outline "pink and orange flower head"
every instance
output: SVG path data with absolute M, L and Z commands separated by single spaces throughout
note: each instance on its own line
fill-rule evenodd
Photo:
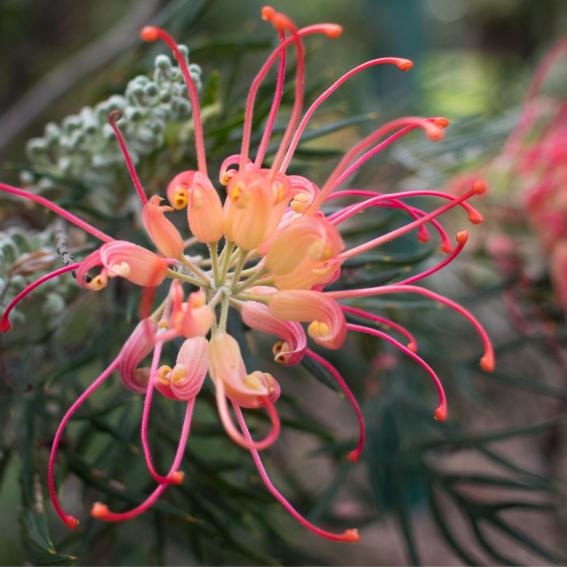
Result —
M 123 512 L 112 512 L 105 503 L 95 503 L 90 514 L 101 521 L 123 521 L 137 516 L 152 506 L 169 485 L 183 482 L 182 464 L 195 402 L 208 372 L 214 389 L 219 416 L 230 438 L 250 453 L 268 490 L 298 522 L 313 532 L 334 541 L 358 541 L 358 531 L 328 532 L 306 520 L 271 482 L 259 453 L 277 441 L 281 423 L 276 407 L 281 390 L 279 382 L 268 372 L 245 368 L 240 345 L 227 326 L 230 309 L 253 331 L 274 336 L 273 355 L 277 363 L 292 367 L 308 357 L 338 383 L 355 412 L 359 424 L 358 441 L 347 457 L 356 462 L 364 449 L 365 427 L 361 409 L 346 380 L 323 355 L 326 349 L 342 349 L 348 334 L 365 333 L 387 342 L 419 364 L 433 381 L 440 400 L 433 416 L 442 421 L 448 416 L 444 390 L 434 370 L 417 353 L 417 344 L 412 334 L 398 323 L 354 305 L 358 298 L 397 293 L 419 294 L 447 306 L 467 318 L 483 342 L 482 368 L 489 372 L 495 363 L 492 347 L 484 329 L 471 313 L 449 299 L 413 283 L 437 272 L 457 257 L 467 241 L 467 231 L 458 232 L 455 245 L 438 220 L 447 211 L 461 206 L 473 224 L 483 219 L 468 201 L 486 190 L 486 185 L 477 180 L 459 198 L 437 191 L 410 191 L 387 193 L 349 187 L 348 181 L 360 166 L 398 139 L 420 128 L 432 141 L 442 139 L 447 122 L 443 117 L 403 117 L 381 125 L 347 152 L 323 183 L 287 173 L 292 157 L 313 114 L 343 84 L 365 69 L 388 64 L 406 72 L 413 64 L 407 59 L 389 57 L 370 60 L 343 74 L 304 111 L 305 38 L 316 34 L 332 39 L 341 36 L 341 25 L 324 23 L 298 28 L 289 17 L 266 6 L 261 17 L 273 24 L 280 41 L 254 79 L 247 97 L 240 153 L 225 158 L 218 177 L 227 192 L 223 203 L 208 174 L 205 141 L 197 88 L 175 40 L 159 27 L 145 27 L 140 34 L 145 41 L 162 41 L 171 49 L 184 78 L 193 110 L 196 168 L 174 175 L 165 192 L 169 207 L 159 195 L 146 196 L 118 124 L 119 115 L 113 112 L 109 118 L 141 205 L 141 218 L 155 251 L 130 242 L 117 240 L 45 198 L 13 186 L 0 184 L 1 191 L 37 202 L 103 242 L 80 262 L 45 275 L 17 296 L 5 310 L 0 325 L 7 332 L 10 312 L 33 288 L 65 272 L 75 271 L 78 284 L 89 290 L 102 290 L 116 276 L 146 289 L 142 303 L 142 318 L 113 362 L 78 398 L 65 414 L 56 432 L 49 464 L 49 489 L 56 512 L 69 527 L 76 527 L 78 520 L 64 511 L 55 489 L 55 466 L 58 448 L 66 425 L 84 402 L 117 370 L 127 388 L 144 396 L 141 424 L 141 443 L 148 471 L 157 486 L 141 505 Z M 428 241 L 434 231 L 446 256 L 436 265 L 394 284 L 361 289 L 341 288 L 341 267 L 353 257 L 365 254 L 399 237 L 414 233 L 420 241 Z M 185 405 L 185 416 L 176 453 L 168 470 L 161 474 L 156 470 L 148 437 L 154 393 Z M 397 209 L 409 219 L 397 228 L 351 246 L 340 234 L 343 223 L 368 208 Z M 251 158 L 251 134 L 257 92 L 272 67 L 277 67 L 274 97 L 255 155 Z M 270 165 L 264 163 L 280 108 L 288 58 L 295 52 L 294 102 Z M 263 438 L 252 438 L 244 413 L 266 411 L 270 421 Z M 153 291 L 167 280 L 171 283 L 163 301 L 153 312 L 148 307 Z M 410 203 L 414 196 L 440 199 L 443 204 L 427 212 Z M 377 328 L 349 322 L 350 316 L 384 325 L 404 341 Z M 161 362 L 165 343 L 177 344 L 176 361 Z M 173 217 L 186 208 L 186 233 L 178 229 L 183 219 Z M 207 246 L 211 255 L 204 259 L 202 251 Z M 144 359 L 151 354 L 151 362 L 144 366 Z

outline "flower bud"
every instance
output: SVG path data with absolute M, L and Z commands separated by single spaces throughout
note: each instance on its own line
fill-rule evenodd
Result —
M 160 253 L 164 256 L 170 258 L 179 258 L 183 253 L 184 247 L 183 240 L 179 232 L 172 222 L 166 218 L 165 212 L 172 211 L 171 207 L 164 206 L 160 205 L 161 198 L 154 194 L 144 206 L 142 213 L 142 221 L 151 239 Z

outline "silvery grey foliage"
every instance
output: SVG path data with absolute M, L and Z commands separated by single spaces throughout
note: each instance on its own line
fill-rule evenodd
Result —
M 19 228 L 12 228 L 0 232 L 0 303 L 4 308 L 11 299 L 21 291 L 31 282 L 43 274 L 61 266 L 61 260 L 54 250 L 54 230 L 52 226 L 42 231 L 32 231 Z M 39 294 L 41 298 L 40 314 L 49 319 L 61 313 L 65 306 L 65 298 L 70 290 L 75 287 L 74 281 L 71 275 L 65 275 L 49 281 L 33 291 L 35 296 Z M 22 314 L 17 310 L 10 316 L 13 322 L 22 319 Z
M 153 73 L 146 75 L 139 75 L 130 81 L 123 95 L 114 95 L 92 107 L 83 107 L 78 114 L 68 116 L 59 124 L 51 122 L 46 125 L 43 137 L 31 139 L 26 148 L 32 168 L 22 173 L 22 182 L 27 186 L 39 191 L 52 189 L 57 186 L 57 181 L 75 182 L 88 189 L 90 195 L 98 193 L 98 198 L 105 198 L 100 192 L 108 192 L 116 180 L 117 174 L 125 168 L 113 131 L 107 121 L 108 114 L 115 109 L 121 111 L 122 117 L 119 124 L 135 162 L 142 156 L 147 155 L 163 145 L 166 127 L 170 123 L 190 116 L 191 109 L 182 75 L 177 65 L 166 55 L 159 55 L 155 59 Z M 201 71 L 198 65 L 190 65 L 190 73 L 199 89 L 201 85 Z M 180 44 L 180 49 L 189 63 L 189 48 Z

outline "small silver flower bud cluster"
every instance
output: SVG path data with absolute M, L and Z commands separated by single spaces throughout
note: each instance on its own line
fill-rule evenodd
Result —
M 53 248 L 54 233 L 52 226 L 42 231 L 32 231 L 20 228 L 11 228 L 0 232 L 0 295 L 2 308 L 6 306 L 10 300 L 43 272 L 48 272 L 60 266 L 60 260 Z M 41 316 L 50 319 L 64 310 L 69 292 L 76 287 L 70 274 L 48 281 L 34 291 L 41 309 L 40 313 L 35 313 L 37 324 L 41 321 Z M 16 309 L 12 315 L 13 322 L 21 320 L 24 316 Z
M 22 184 L 40 191 L 55 188 L 59 179 L 68 183 L 73 181 L 89 189 L 89 193 L 111 190 L 118 174 L 124 168 L 121 154 L 112 129 L 107 122 L 108 113 L 118 109 L 122 115 L 119 125 L 135 162 L 164 145 L 166 128 L 171 122 L 191 116 L 191 107 L 181 72 L 167 55 L 158 55 L 155 60 L 153 72 L 148 75 L 139 75 L 130 81 L 123 95 L 114 95 L 92 107 L 83 107 L 78 114 L 67 116 L 60 124 L 50 123 L 46 125 L 43 137 L 31 139 L 26 146 L 27 155 L 33 168 L 22 173 Z M 201 85 L 201 68 L 196 65 L 189 65 L 191 76 L 199 89 Z M 181 44 L 180 49 L 189 63 L 189 49 Z M 98 199 L 104 196 L 99 193 Z

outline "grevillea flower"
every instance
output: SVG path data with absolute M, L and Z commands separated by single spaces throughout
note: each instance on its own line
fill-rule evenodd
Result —
M 501 153 L 483 167 L 482 174 L 497 180 L 505 191 L 505 201 L 500 208 L 505 221 L 499 226 L 512 225 L 523 234 L 526 220 L 537 237 L 540 251 L 529 250 L 529 254 L 544 256 L 555 291 L 557 300 L 567 314 L 567 273 L 565 269 L 565 251 L 567 241 L 567 99 L 545 96 L 541 91 L 549 74 L 567 52 L 567 38 L 563 38 L 549 50 L 535 71 L 527 91 L 518 122 L 507 140 Z M 486 247 L 498 266 L 506 272 L 517 273 L 522 271 L 522 256 L 529 255 L 522 248 L 522 243 L 502 233 L 491 234 Z M 449 191 L 459 194 L 476 173 L 463 175 L 452 181 Z M 530 279 L 526 274 L 522 274 L 525 283 Z M 507 251 L 501 245 L 508 242 Z
M 489 372 L 494 366 L 493 349 L 485 332 L 475 317 L 459 304 L 414 283 L 434 273 L 456 258 L 467 241 L 467 231 L 458 232 L 455 245 L 437 219 L 445 212 L 460 206 L 473 224 L 483 219 L 468 201 L 486 190 L 483 182 L 475 180 L 459 198 L 435 191 L 410 191 L 388 194 L 352 188 L 341 189 L 362 164 L 399 138 L 420 129 L 433 141 L 441 139 L 448 121 L 441 117 L 405 117 L 383 124 L 348 151 L 323 183 L 288 173 L 292 157 L 314 112 L 344 83 L 365 69 L 390 64 L 405 72 L 413 66 L 410 60 L 393 57 L 373 59 L 343 74 L 303 113 L 305 37 L 318 34 L 334 40 L 342 33 L 341 25 L 324 23 L 299 28 L 286 16 L 266 6 L 261 13 L 278 31 L 279 43 L 256 75 L 247 97 L 240 154 L 226 157 L 218 176 L 227 190 L 223 204 L 208 172 L 204 134 L 197 90 L 175 41 L 162 28 L 146 27 L 140 34 L 145 41 L 163 41 L 171 49 L 185 78 L 194 118 L 197 169 L 176 174 L 165 190 L 168 207 L 159 195 L 146 196 L 118 126 L 118 114 L 109 117 L 141 204 L 141 220 L 156 251 L 113 238 L 45 198 L 2 183 L 1 191 L 37 202 L 102 242 L 98 248 L 77 264 L 61 268 L 33 283 L 10 304 L 2 316 L 2 330 L 9 330 L 9 311 L 34 287 L 67 271 L 74 271 L 80 287 L 100 291 L 116 276 L 146 289 L 142 301 L 142 319 L 110 366 L 84 391 L 63 417 L 55 435 L 49 466 L 49 488 L 56 511 L 67 525 L 74 528 L 79 520 L 64 511 L 54 490 L 56 455 L 63 431 L 79 406 L 117 370 L 126 388 L 144 395 L 141 429 L 141 442 L 147 467 L 157 486 L 144 502 L 129 511 L 113 512 L 103 502 L 93 505 L 92 516 L 103 521 L 122 521 L 137 516 L 149 508 L 169 485 L 183 482 L 181 466 L 195 401 L 208 371 L 215 392 L 219 416 L 230 438 L 249 452 L 267 489 L 301 525 L 331 540 L 356 541 L 359 533 L 352 528 L 340 533 L 327 532 L 307 521 L 283 496 L 269 478 L 259 453 L 277 441 L 281 421 L 276 408 L 281 389 L 277 378 L 261 369 L 245 367 L 239 344 L 227 327 L 228 312 L 233 309 L 254 332 L 267 333 L 275 338 L 273 353 L 276 362 L 290 367 L 308 357 L 324 368 L 343 390 L 359 421 L 358 441 L 347 457 L 356 462 L 363 451 L 365 432 L 363 414 L 347 382 L 322 353 L 327 349 L 341 349 L 348 334 L 364 333 L 388 342 L 421 366 L 437 388 L 439 402 L 433 416 L 441 421 L 447 418 L 447 403 L 441 382 L 433 369 L 417 354 L 417 344 L 412 334 L 399 324 L 351 304 L 356 298 L 392 294 L 420 294 L 465 316 L 482 340 L 481 368 Z M 421 242 L 429 239 L 431 227 L 439 234 L 442 250 L 447 256 L 435 266 L 395 284 L 363 289 L 340 290 L 343 263 L 413 231 Z M 168 471 L 156 471 L 148 438 L 154 392 L 186 405 L 178 448 Z M 354 246 L 346 243 L 339 232 L 344 221 L 368 208 L 398 209 L 409 217 L 406 224 Z M 272 162 L 266 165 L 265 158 L 280 106 L 289 51 L 296 55 L 294 104 Z M 273 66 L 277 66 L 276 87 L 272 105 L 254 158 L 250 152 L 254 105 L 259 87 Z M 244 413 L 265 411 L 270 421 L 261 439 L 251 437 Z M 187 229 L 192 238 L 186 241 L 169 218 L 185 208 L 187 212 Z M 166 297 L 153 313 L 147 308 L 155 288 L 169 281 Z M 441 205 L 428 212 L 408 203 L 414 197 L 440 198 Z M 176 361 L 161 361 L 163 345 L 173 342 L 179 346 Z M 381 324 L 402 337 L 403 342 L 371 325 L 350 323 L 350 317 Z M 188 255 L 191 245 L 201 246 L 199 255 Z M 203 244 L 209 248 L 210 258 L 202 258 Z M 151 354 L 151 362 L 144 367 L 143 360 Z M 326 288 L 333 281 L 333 292 Z

